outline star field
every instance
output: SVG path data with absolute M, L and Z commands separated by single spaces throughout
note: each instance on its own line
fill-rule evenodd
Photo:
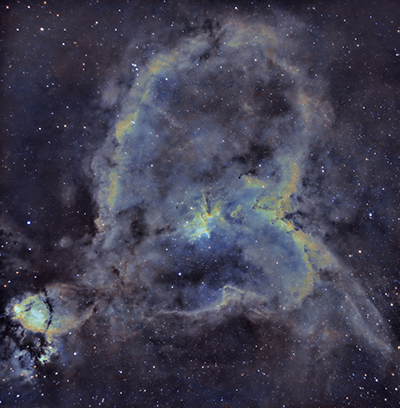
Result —
M 399 14 L 395 3 L 290 2 L 166 1 L 147 2 L 12 2 L 1 5 L 2 92 L 0 270 L 1 309 L 0 334 L 0 405 L 7 407 L 148 407 L 339 407 L 392 407 L 400 404 L 399 342 L 399 170 L 400 148 L 398 140 Z

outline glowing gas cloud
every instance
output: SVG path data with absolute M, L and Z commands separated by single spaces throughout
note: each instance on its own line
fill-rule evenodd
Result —
M 294 383 L 304 376 L 298 374 L 313 357 L 322 361 L 336 347 L 347 344 L 344 327 L 353 333 L 354 341 L 387 357 L 391 352 L 386 329 L 379 312 L 363 294 L 361 287 L 305 220 L 303 210 L 311 210 L 312 196 L 303 184 L 311 146 L 330 132 L 333 116 L 323 80 L 309 73 L 309 56 L 299 44 L 303 26 L 292 18 L 289 33 L 287 24 L 277 24 L 275 20 L 241 19 L 228 16 L 210 29 L 202 29 L 181 38 L 169 49 L 162 48 L 143 59 L 129 92 L 122 101 L 122 108 L 104 144 L 95 154 L 91 166 L 93 173 L 93 194 L 97 208 L 97 232 L 90 246 L 84 249 L 85 290 L 94 293 L 89 303 L 76 296 L 77 287 L 55 284 L 44 293 L 30 293 L 9 305 L 8 314 L 26 330 L 46 336 L 48 349 L 43 352 L 43 365 L 57 355 L 67 360 L 60 347 L 67 333 L 82 330 L 93 333 L 101 326 L 109 343 L 121 341 L 130 343 L 125 357 L 134 368 L 145 354 L 147 361 L 157 361 L 156 355 L 168 354 L 169 362 L 186 353 L 185 361 L 194 361 L 204 368 L 202 357 L 190 355 L 200 334 L 214 336 L 215 328 L 237 319 L 259 327 L 260 345 L 252 345 L 258 356 L 251 364 L 254 372 L 267 371 L 264 366 L 274 366 L 269 344 L 292 349 L 284 355 L 301 356 L 294 364 L 289 357 L 276 371 L 288 373 Z M 277 379 L 268 384 L 253 382 L 266 392 L 260 396 L 267 404 L 270 390 L 286 381 Z M 223 339 L 223 333 L 208 343 L 223 351 L 236 335 Z M 319 345 L 317 358 L 308 352 L 314 339 Z M 217 363 L 222 351 L 211 358 Z M 329 377 L 326 381 L 336 385 L 336 380 Z M 150 340 L 145 343 L 140 339 L 148 335 Z M 285 341 L 279 340 L 286 329 Z M 304 381 L 315 381 L 306 375 Z M 232 393 L 228 385 L 224 392 Z

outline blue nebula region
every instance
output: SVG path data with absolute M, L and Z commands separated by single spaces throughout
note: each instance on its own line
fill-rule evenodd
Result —
M 300 401 L 309 401 L 317 392 L 321 401 L 343 401 L 347 394 L 347 362 L 334 356 L 352 354 L 354 379 L 364 381 L 364 362 L 384 374 L 393 352 L 382 317 L 347 267 L 323 242 L 315 226 L 308 224 L 303 211 L 312 211 L 312 196 L 302 183 L 311 146 L 330 131 L 334 119 L 324 80 L 309 75 L 309 61 L 295 34 L 301 36 L 302 25 L 292 21 L 293 36 L 288 36 L 285 25 L 228 17 L 211 33 L 203 30 L 181 38 L 172 49 L 156 51 L 144 61 L 122 103 L 122 109 L 102 147 L 96 152 L 92 164 L 97 233 L 92 243 L 84 251 L 85 289 L 55 283 L 42 294 L 29 293 L 8 305 L 7 314 L 25 331 L 40 336 L 40 359 L 25 363 L 22 375 L 34 377 L 37 370 L 57 361 L 74 368 L 77 378 L 88 354 L 100 351 L 119 363 L 119 374 L 134 392 L 125 402 L 131 406 L 155 406 L 162 392 L 179 407 L 178 397 L 190 399 L 194 392 L 199 406 L 214 406 L 216 401 L 230 401 L 233 406 L 281 406 L 285 395 L 299 395 Z M 162 390 L 151 395 L 141 392 L 155 384 Z M 85 336 L 85 342 L 72 341 L 73 336 Z M 12 368 L 19 375 L 16 365 L 14 358 Z M 258 403 L 250 405 L 256 394 Z

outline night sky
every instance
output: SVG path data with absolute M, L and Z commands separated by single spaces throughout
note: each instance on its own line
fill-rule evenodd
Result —
M 0 406 L 9 407 L 308 407 L 392 407 L 400 405 L 400 131 L 400 9 L 396 1 L 193 1 L 3 1 L 0 7 L 1 121 L 0 154 Z

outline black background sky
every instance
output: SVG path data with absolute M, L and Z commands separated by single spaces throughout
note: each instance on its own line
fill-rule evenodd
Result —
M 397 348 L 400 344 L 399 305 L 400 165 L 399 113 L 400 53 L 400 10 L 396 1 L 356 1 L 284 1 L 280 2 L 184 1 L 137 1 L 57 2 L 3 1 L 0 7 L 1 101 L 0 173 L 1 233 L 0 305 L 2 312 L 2 359 L 7 362 L 7 339 L 11 329 L 4 311 L 10 300 L 27 292 L 36 292 L 55 282 L 79 285 L 77 277 L 83 270 L 92 246 L 98 209 L 94 196 L 92 160 L 117 121 L 138 70 L 155 54 L 174 48 L 181 38 L 203 30 L 205 20 L 236 13 L 259 17 L 274 13 L 284 19 L 293 16 L 302 24 L 308 36 L 299 39 L 299 47 L 307 47 L 310 74 L 321 78 L 326 85 L 327 98 L 333 109 L 333 122 L 329 137 L 320 138 L 310 150 L 302 184 L 313 200 L 312 210 L 302 214 L 300 221 L 308 232 L 317 234 L 362 285 L 364 295 L 378 311 L 388 327 L 387 342 L 390 346 L 392 366 L 382 375 L 383 381 L 365 381 L 365 387 L 359 382 L 346 386 L 346 392 L 336 394 L 323 382 L 314 401 L 297 398 L 303 383 L 285 389 L 286 394 L 272 399 L 259 390 L 259 382 L 243 391 L 244 397 L 228 402 L 216 401 L 213 392 L 206 398 L 204 389 L 212 389 L 213 383 L 194 381 L 202 390 L 185 391 L 186 401 L 175 400 L 171 390 L 175 385 L 175 376 L 159 376 L 152 382 L 115 379 L 100 368 L 90 381 L 77 374 L 78 368 L 66 369 L 63 379 L 79 378 L 70 390 L 65 382 L 59 394 L 54 375 L 58 363 L 40 373 L 40 385 L 22 384 L 2 373 L 7 386 L 0 388 L 0 398 L 5 406 L 90 406 L 90 398 L 98 395 L 106 382 L 116 385 L 107 391 L 105 406 L 155 406 L 158 400 L 160 406 L 283 406 L 345 406 L 345 393 L 353 401 L 350 406 L 394 406 L 400 403 Z M 212 329 L 211 338 L 218 339 L 224 330 L 240 344 L 245 344 L 249 330 L 261 337 L 270 336 L 261 326 L 250 328 L 248 322 L 239 321 L 240 333 L 230 333 L 229 325 Z M 334 357 L 363 365 L 371 378 L 380 359 L 369 356 L 359 362 L 348 349 L 349 356 L 343 354 Z M 109 345 L 104 347 L 107 362 L 119 356 L 113 363 L 116 369 L 124 366 L 123 351 L 117 352 Z M 151 397 L 133 397 L 147 385 L 170 390 L 165 393 L 154 391 Z M 208 345 L 198 346 L 191 356 L 194 361 L 201 361 Z M 288 337 L 282 325 L 273 329 L 275 342 Z M 237 366 L 228 382 L 239 383 L 239 371 L 247 368 Z M 76 333 L 75 342 L 93 345 L 91 340 Z M 270 352 L 271 370 L 279 370 L 280 364 Z M 140 335 L 145 349 L 148 328 L 143 327 Z M 226 353 L 215 340 L 215 355 Z M 190 340 L 181 340 L 181 346 L 194 347 Z M 243 351 L 243 358 L 251 358 L 251 353 Z M 101 405 L 101 397 L 93 405 Z

